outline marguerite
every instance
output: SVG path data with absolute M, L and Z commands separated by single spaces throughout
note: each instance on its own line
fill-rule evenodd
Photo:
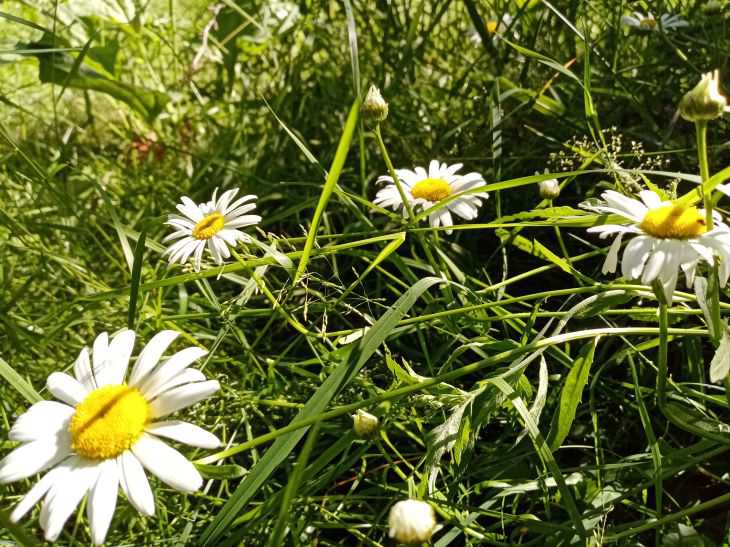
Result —
M 613 234 L 619 234 L 611 245 L 603 267 L 603 274 L 615 271 L 623 234 L 637 234 L 626 246 L 621 263 L 623 277 L 630 279 L 641 279 L 642 284 L 650 284 L 656 279 L 661 283 L 667 300 L 671 302 L 680 267 L 684 272 L 688 287 L 692 285 L 696 267 L 701 260 L 713 265 L 715 254 L 721 258 L 719 277 L 720 285 L 725 287 L 730 271 L 730 228 L 717 216 L 714 220 L 714 228 L 708 231 L 704 211 L 677 201 L 663 201 L 654 191 L 644 190 L 639 193 L 641 201 L 623 195 L 615 191 L 610 190 L 601 194 L 606 203 L 583 207 L 600 213 L 617 214 L 628 220 L 627 224 L 610 224 L 590 227 L 588 231 L 600 234 L 601 239 Z
M 202 478 L 192 463 L 176 450 L 166 444 L 160 437 L 202 448 L 215 448 L 221 444 L 218 438 L 200 427 L 178 420 L 156 421 L 208 397 L 219 389 L 218 381 L 207 381 L 201 372 L 188 366 L 208 352 L 198 347 L 190 347 L 176 353 L 158 365 L 160 358 L 179 333 L 163 330 L 153 337 L 140 353 L 129 377 L 125 380 L 135 338 L 134 331 L 124 330 L 109 340 L 105 332 L 94 341 L 91 359 L 87 347 L 81 351 L 74 365 L 74 376 L 60 372 L 53 372 L 47 379 L 47 388 L 61 402 L 45 400 L 34 404 L 18 418 L 9 433 L 10 440 L 22 443 L 0 462 L 0 484 L 22 480 L 52 467 L 30 490 L 16 507 L 10 518 L 16 523 L 39 501 L 45 497 L 40 514 L 40 523 L 48 541 L 56 541 L 65 523 L 88 492 L 87 511 L 93 544 L 103 543 L 115 510 L 119 486 L 130 502 L 140 513 L 150 516 L 155 512 L 154 498 L 143 467 L 173 488 L 185 492 L 193 492 L 202 486 Z
M 485 181 L 479 173 L 473 172 L 463 175 L 456 174 L 461 168 L 463 164 L 448 165 L 432 159 L 427 172 L 423 167 L 416 167 L 414 171 L 407 169 L 397 169 L 396 174 L 400 181 L 406 198 L 413 209 L 419 208 L 428 209 L 453 194 L 473 189 L 485 185 Z M 449 227 L 453 225 L 452 213 L 466 220 L 472 220 L 476 218 L 483 199 L 487 199 L 487 192 L 479 192 L 462 195 L 429 213 L 429 222 L 432 227 L 444 226 Z M 385 182 L 391 183 L 377 193 L 374 203 L 379 206 L 392 208 L 397 211 L 401 207 L 405 216 L 407 212 L 400 194 L 392 178 L 388 175 L 379 177 L 378 183 Z
M 689 26 L 689 23 L 681 18 L 677 15 L 663 14 L 658 22 L 651 12 L 644 14 L 640 12 L 634 12 L 634 16 L 622 16 L 621 21 L 625 25 L 643 30 L 658 31 L 660 27 L 666 31 Z
M 174 232 L 165 238 L 164 242 L 178 240 L 167 249 L 164 254 L 169 256 L 169 263 L 177 262 L 184 263 L 192 256 L 195 270 L 200 271 L 202 255 L 207 244 L 210 254 L 218 265 L 231 256 L 227 245 L 235 246 L 238 241 L 248 242 L 252 239 L 239 228 L 258 224 L 261 220 L 261 216 L 245 214 L 255 209 L 255 195 L 247 195 L 233 201 L 240 189 L 227 190 L 217 199 L 217 188 L 211 201 L 198 205 L 189 198 L 184 196 L 177 208 L 183 216 L 172 214 L 166 223 L 174 228 Z

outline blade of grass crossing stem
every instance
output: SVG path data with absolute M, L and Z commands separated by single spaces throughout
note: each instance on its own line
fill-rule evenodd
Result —
M 42 398 L 29 382 L 17 373 L 7 362 L 0 358 L 0 377 L 4 378 L 10 385 L 30 403 L 32 404 L 42 400 Z
M 136 322 L 137 303 L 141 276 L 141 269 L 143 261 L 146 237 L 146 230 L 142 230 L 137 241 L 134 252 L 130 291 L 128 314 L 128 328 L 133 330 Z
M 572 493 L 565 482 L 563 475 L 547 443 L 541 434 L 527 407 L 524 402 L 509 384 L 502 377 L 489 380 L 508 397 L 514 409 L 519 413 L 532 440 L 538 455 L 547 469 L 552 474 L 570 517 L 576 532 L 581 538 L 585 538 L 586 534 L 582 519 L 574 500 Z
M 310 455 L 314 446 L 314 442 L 318 436 L 320 424 L 316 422 L 310 430 L 295 467 L 289 478 L 284 497 L 276 524 L 270 536 L 267 547 L 275 547 L 279 546 L 284 538 L 287 525 L 289 521 L 289 509 L 296 494 L 302 479 L 303 471 L 307 464 Z
M 332 192 L 338 180 L 345 162 L 353 135 L 358 122 L 360 101 L 356 99 L 351 108 L 341 137 L 323 189 L 313 217 L 311 226 L 307 235 L 304 248 L 294 277 L 293 284 L 297 283 L 306 269 L 316 236 L 318 226 Z
M 292 423 L 318 415 L 324 412 L 330 402 L 355 376 L 392 331 L 397 324 L 424 292 L 434 285 L 444 281 L 440 278 L 428 277 L 418 281 L 402 295 L 390 309 L 379 319 L 361 340 L 347 347 L 341 362 L 312 396 L 294 419 Z M 308 427 L 301 427 L 278 438 L 233 493 L 224 506 L 200 536 L 197 545 L 204 546 L 217 545 L 234 520 L 274 471 L 288 456 L 307 431 Z

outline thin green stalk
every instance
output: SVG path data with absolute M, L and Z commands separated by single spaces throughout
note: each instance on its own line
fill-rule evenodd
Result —
M 701 186 L 710 179 L 709 171 L 709 166 L 707 152 L 707 121 L 697 121 L 695 124 L 699 167 L 700 168 Z M 704 205 L 706 214 L 706 221 L 707 231 L 712 230 L 713 226 L 713 220 L 712 216 L 713 204 L 711 197 L 711 191 L 707 191 L 702 187 Z
M 659 408 L 663 408 L 666 401 L 666 388 L 668 369 L 667 365 L 668 353 L 668 306 L 663 300 L 659 305 L 659 343 L 658 368 L 656 385 Z
M 397 174 L 391 161 L 383 140 L 380 128 L 380 124 L 377 124 L 374 131 L 378 145 L 386 165 L 389 175 L 392 178 L 400 196 L 407 213 L 407 217 L 411 223 L 414 218 L 413 210 L 402 186 L 400 179 Z
M 702 193 L 706 217 L 706 226 L 708 231 L 713 229 L 714 224 L 713 215 L 712 215 L 714 203 L 712 199 L 712 190 L 705 188 L 705 183 L 710 179 L 708 155 L 707 150 L 707 121 L 703 120 L 695 121 L 698 161 L 699 165 L 701 182 L 700 186 Z M 708 301 L 710 312 L 712 325 L 713 341 L 716 346 L 718 345 L 721 337 L 721 328 L 722 324 L 720 319 L 719 304 L 720 295 L 719 292 L 719 274 L 717 260 L 712 266 L 708 288 Z
M 628 362 L 630 366 L 637 404 L 639 411 L 640 417 L 649 445 L 652 457 L 652 461 L 654 466 L 654 487 L 655 509 L 657 518 L 661 518 L 663 510 L 663 467 L 661 450 L 653 429 L 649 413 L 642 396 L 637 369 L 632 355 L 628 355 Z M 657 533 L 655 539 L 655 544 L 659 545 L 661 537 Z

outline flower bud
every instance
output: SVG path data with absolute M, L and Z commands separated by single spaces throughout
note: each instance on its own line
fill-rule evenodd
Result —
M 420 500 L 409 499 L 397 502 L 391 507 L 389 515 L 389 537 L 400 543 L 410 545 L 423 543 L 429 541 L 434 533 L 438 529 L 434 508 L 429 504 Z
M 542 181 L 538 183 L 540 196 L 544 199 L 548 199 L 551 200 L 557 198 L 560 194 L 560 188 L 559 183 L 557 179 L 549 179 Z
M 362 438 L 370 438 L 376 433 L 379 427 L 379 419 L 375 416 L 359 408 L 353 417 L 353 424 L 355 433 Z
M 719 70 L 704 74 L 700 82 L 690 91 L 686 93 L 680 102 L 679 106 L 680 114 L 685 120 L 693 122 L 710 120 L 715 119 L 723 115 L 727 104 L 727 100 L 719 91 Z
M 388 105 L 382 96 L 379 89 L 375 86 L 371 85 L 360 110 L 363 118 L 380 123 L 386 119 L 388 115 Z

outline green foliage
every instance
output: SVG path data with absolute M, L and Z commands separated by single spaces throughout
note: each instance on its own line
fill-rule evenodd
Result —
M 466 1 L 203 0 L 55 2 L 5 2 L 0 26 L 0 458 L 16 446 L 6 435 L 18 416 L 37 400 L 52 398 L 44 384 L 51 371 L 69 371 L 80 350 L 99 333 L 134 326 L 140 346 L 163 328 L 181 332 L 181 345 L 197 344 L 210 350 L 203 371 L 223 385 L 220 394 L 178 415 L 217 434 L 225 443 L 217 452 L 179 446 L 207 481 L 202 491 L 184 496 L 152 479 L 157 515 L 143 519 L 120 494 L 107 545 L 388 545 L 387 509 L 402 497 L 428 499 L 444 528 L 432 538 L 435 545 L 722 545 L 728 536 L 727 456 L 730 443 L 728 334 L 722 332 L 730 313 L 730 289 L 714 284 L 713 268 L 700 264 L 692 287 L 681 278 L 672 304 L 663 308 L 652 287 L 602 270 L 608 243 L 585 228 L 622 221 L 620 216 L 588 210 L 608 188 L 635 197 L 643 187 L 688 205 L 709 202 L 727 220 L 728 121 L 720 118 L 707 128 L 709 176 L 701 176 L 695 129 L 676 115 L 680 97 L 715 67 L 727 84 L 730 12 L 723 3 L 505 0 Z M 224 266 L 206 260 L 200 272 L 166 261 L 165 222 L 183 195 L 205 203 L 216 189 L 256 194 L 261 224 L 247 231 L 256 241 L 240 245 Z M 395 169 L 412 169 L 436 159 L 483 175 L 489 195 L 473 220 L 454 217 L 453 233 L 429 225 L 429 216 L 465 196 L 457 191 L 432 208 L 416 208 L 412 217 L 372 203 L 388 170 L 379 138 Z M 6 517 L 36 477 L 1 487 L 0 539 L 28 544 L 41 539 L 37 506 L 17 525 Z M 648 9 L 679 14 L 689 26 L 655 31 L 626 26 L 620 17 Z M 377 131 L 358 117 L 360 94 L 378 85 L 390 109 Z M 351 415 L 361 408 L 379 416 L 378 436 L 361 440 L 352 433 Z M 82 510 L 76 522 L 69 521 L 57 545 L 88 545 L 89 525 Z M 562 192 L 552 202 L 539 197 L 538 183 L 557 178 Z

